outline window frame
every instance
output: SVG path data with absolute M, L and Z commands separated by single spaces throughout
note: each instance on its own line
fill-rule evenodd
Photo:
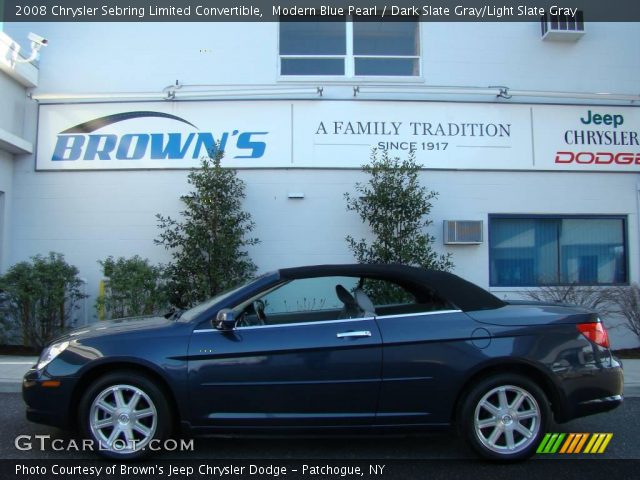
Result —
M 287 323 L 289 322 L 260 325 L 249 325 L 237 326 L 235 330 L 292 327 L 311 325 L 340 323 L 391 318 L 396 318 L 422 316 L 429 316 L 439 314 L 446 314 L 463 312 L 447 300 L 443 298 L 449 305 L 441 310 L 427 310 L 419 312 L 392 314 L 388 314 L 340 319 L 319 320 L 295 322 Z M 294 282 L 320 278 L 334 278 L 345 277 L 357 279 L 361 278 L 388 281 L 411 293 L 406 287 L 389 279 L 379 279 L 374 277 L 342 275 L 322 275 L 318 276 L 303 277 L 281 281 L 237 303 L 231 308 L 236 314 L 244 310 L 255 301 L 260 299 Z
M 306 82 L 313 83 L 321 82 L 326 83 L 352 83 L 356 81 L 360 83 L 381 83 L 424 83 L 424 73 L 422 45 L 423 32 L 422 21 L 417 20 L 418 45 L 418 55 L 413 56 L 367 55 L 354 55 L 353 16 L 349 16 L 345 21 L 346 25 L 346 50 L 344 55 L 280 55 L 280 21 L 277 22 L 276 47 L 276 81 L 283 83 L 289 82 L 302 83 Z M 371 75 L 355 75 L 355 58 L 389 58 L 396 59 L 409 58 L 418 60 L 419 73 L 415 76 Z M 283 75 L 281 70 L 283 58 L 290 59 L 345 59 L 345 75 Z
M 487 271 L 488 275 L 488 284 L 491 289 L 513 289 L 551 287 L 564 287 L 574 285 L 580 287 L 607 287 L 628 286 L 631 284 L 630 275 L 630 257 L 629 250 L 628 215 L 624 214 L 511 214 L 488 214 L 488 267 Z M 510 219 L 533 220 L 539 219 L 560 220 L 621 220 L 622 224 L 622 239 L 624 251 L 624 255 L 625 281 L 618 283 L 578 283 L 574 282 L 568 283 L 559 282 L 555 283 L 512 285 L 506 285 L 496 284 L 492 282 L 492 245 L 493 241 L 492 236 L 492 219 Z M 560 252 L 558 252 L 558 259 L 561 259 Z
M 257 325 L 237 326 L 233 330 L 248 330 L 274 328 L 295 327 L 303 327 L 313 325 L 335 324 L 357 322 L 368 321 L 372 320 L 376 321 L 380 320 L 398 318 L 398 319 L 422 316 L 431 316 L 444 314 L 463 313 L 463 310 L 451 308 L 451 309 L 402 314 L 397 314 L 381 315 L 343 319 L 302 322 L 283 323 L 262 325 Z M 208 331 L 223 331 L 213 328 L 203 329 L 195 330 L 194 333 L 198 333 Z

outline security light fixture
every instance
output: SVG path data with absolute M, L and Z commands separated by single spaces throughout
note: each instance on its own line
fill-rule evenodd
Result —
M 17 54 L 15 59 L 13 60 L 17 63 L 29 63 L 35 60 L 38 56 L 40 49 L 44 46 L 48 46 L 48 40 L 45 38 L 32 32 L 28 34 L 28 38 L 31 42 L 31 52 L 28 58 L 20 58 Z

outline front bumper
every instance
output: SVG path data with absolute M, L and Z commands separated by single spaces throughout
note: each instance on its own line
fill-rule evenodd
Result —
M 73 423 L 69 409 L 72 394 L 75 383 L 75 378 L 52 378 L 45 373 L 32 368 L 25 374 L 22 384 L 22 395 L 27 406 L 26 417 L 29 421 L 48 425 L 64 429 L 72 429 Z M 58 381 L 60 385 L 51 384 L 52 380 Z

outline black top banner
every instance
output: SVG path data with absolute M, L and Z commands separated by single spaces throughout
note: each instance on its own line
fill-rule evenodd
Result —
M 586 22 L 640 22 L 640 0 L 516 0 L 383 0 L 277 0 L 269 2 L 260 0 L 0 0 L 0 19 L 4 22 L 167 22 L 263 21 L 268 22 L 287 20 L 294 21 L 336 21 L 336 17 L 352 17 L 358 20 L 387 21 L 399 21 L 410 18 L 430 22 L 442 21 L 451 22 L 496 22 L 537 21 L 545 15 L 562 19 L 579 17 Z

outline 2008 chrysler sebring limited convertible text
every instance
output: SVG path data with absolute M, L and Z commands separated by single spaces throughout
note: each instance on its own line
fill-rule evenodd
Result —
M 415 432 L 455 425 L 472 448 L 484 458 L 509 460 L 526 458 L 534 453 L 552 417 L 558 422 L 612 409 L 622 403 L 623 374 L 621 365 L 611 354 L 606 331 L 595 313 L 575 307 L 503 302 L 488 292 L 452 274 L 396 265 L 326 265 L 283 269 L 265 275 L 186 311 L 163 317 L 100 322 L 57 339 L 43 351 L 38 363 L 24 377 L 23 390 L 29 420 L 65 428 L 77 428 L 111 458 L 137 457 L 150 442 L 166 438 L 178 427 L 195 434 L 291 433 L 304 434 L 355 432 Z

